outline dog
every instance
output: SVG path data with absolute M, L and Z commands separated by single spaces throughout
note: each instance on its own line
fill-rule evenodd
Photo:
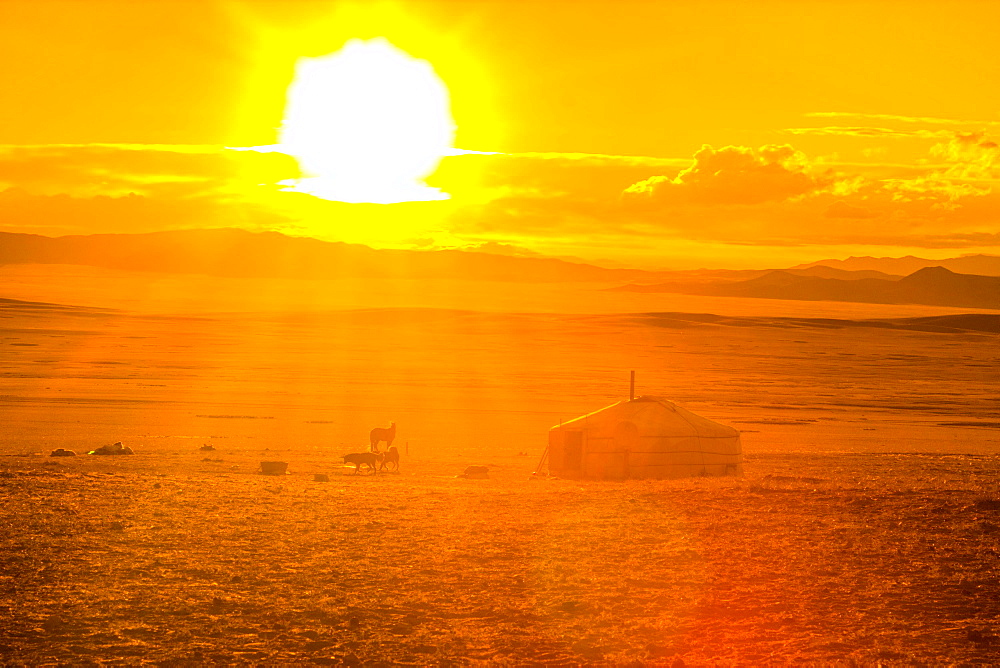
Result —
M 393 446 L 388 448 L 386 452 L 382 453 L 383 457 L 380 468 L 380 470 L 398 471 L 399 465 L 399 452 L 397 447 Z M 393 463 L 393 468 L 389 469 L 387 465 Z
M 377 465 L 381 463 L 384 456 L 384 453 L 365 452 L 361 453 L 353 453 L 342 456 L 345 464 L 355 464 L 355 475 L 359 474 L 361 466 L 364 465 L 374 473 L 377 473 Z

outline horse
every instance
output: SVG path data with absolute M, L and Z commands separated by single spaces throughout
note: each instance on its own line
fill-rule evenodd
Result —
M 371 430 L 370 435 L 371 451 L 376 452 L 378 451 L 378 445 L 381 441 L 385 441 L 388 449 L 391 446 L 396 434 L 396 423 L 392 421 L 390 428 L 375 428 Z

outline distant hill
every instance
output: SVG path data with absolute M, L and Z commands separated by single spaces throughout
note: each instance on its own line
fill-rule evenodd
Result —
M 26 314 L 42 314 L 46 313 L 77 314 L 88 316 L 111 314 L 117 312 L 113 310 L 82 306 L 58 304 L 55 303 L 28 301 L 4 298 L 0 298 L 0 314 L 9 314 L 13 313 Z
M 812 276 L 824 278 L 831 278 L 843 280 L 856 280 L 868 278 L 872 278 L 886 280 L 898 280 L 906 274 L 894 274 L 876 270 L 853 270 L 842 268 L 837 268 L 824 265 L 815 265 L 806 267 L 793 268 L 785 270 L 789 273 L 802 276 Z
M 941 267 L 927 267 L 897 280 L 866 278 L 851 280 L 800 275 L 787 271 L 773 271 L 749 280 L 730 282 L 719 281 L 697 284 L 678 282 L 659 283 L 654 285 L 626 285 L 615 290 L 638 292 L 667 292 L 703 295 L 815 301 L 833 301 L 894 304 L 916 304 L 994 309 L 1000 309 L 1000 277 L 958 274 Z
M 698 313 L 652 312 L 647 313 L 624 314 L 617 317 L 625 321 L 658 327 L 674 329 L 689 329 L 704 326 L 763 327 L 793 328 L 797 327 L 831 329 L 861 328 L 898 329 L 916 331 L 947 333 L 980 332 L 1000 334 L 1000 315 L 971 313 L 903 318 L 855 319 L 800 317 L 737 316 Z
M 524 257 L 458 250 L 425 251 L 376 249 L 361 245 L 289 236 L 274 232 L 255 233 L 237 229 L 202 229 L 133 234 L 76 235 L 57 237 L 0 232 L 0 264 L 74 264 L 116 269 L 239 277 L 321 278 L 364 277 L 429 279 L 436 278 L 522 282 L 555 282 L 584 281 L 602 282 L 663 280 L 666 274 L 639 270 L 613 269 L 549 258 Z
M 935 261 L 912 258 L 850 258 L 846 260 L 825 260 L 788 269 L 653 271 L 603 267 L 567 259 L 536 256 L 497 245 L 478 250 L 439 250 L 433 251 L 377 249 L 362 245 L 289 236 L 275 232 L 251 232 L 239 229 L 197 229 L 134 234 L 73 235 L 58 237 L 0 232 L 0 264 L 72 264 L 124 270 L 214 275 L 229 277 L 332 278 L 357 277 L 478 280 L 516 282 L 630 282 L 649 285 L 625 286 L 625 290 L 721 295 L 722 285 L 730 285 L 729 291 L 778 298 L 859 301 L 855 293 L 870 293 L 878 302 L 895 303 L 904 292 L 883 292 L 875 285 L 846 287 L 837 284 L 872 280 L 894 282 Z M 980 255 L 949 259 L 942 266 L 956 273 L 1000 276 L 1000 257 Z M 959 271 L 964 265 L 982 270 Z M 794 278 L 817 280 L 793 282 Z M 792 279 L 775 278 L 776 273 Z
M 1000 256 L 978 254 L 940 260 L 932 260 L 911 256 L 898 258 L 852 257 L 845 260 L 830 259 L 797 266 L 792 269 L 814 268 L 820 266 L 852 271 L 863 271 L 872 270 L 891 274 L 908 275 L 923 268 L 939 266 L 957 273 L 991 276 L 1000 276 Z
M 731 282 L 745 281 L 762 277 L 777 270 L 771 269 L 751 270 L 699 269 L 697 270 L 663 271 L 657 273 L 670 282 L 689 284 L 705 284 L 715 282 Z M 872 270 L 854 271 L 823 266 L 812 266 L 808 267 L 779 270 L 796 276 L 812 276 L 845 280 L 857 280 L 867 278 L 876 278 L 886 280 L 897 280 L 903 277 Z

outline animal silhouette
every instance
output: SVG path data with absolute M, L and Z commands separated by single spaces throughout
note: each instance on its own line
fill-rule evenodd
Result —
M 382 453 L 365 452 L 361 453 L 351 453 L 343 456 L 344 464 L 354 464 L 355 468 L 355 475 L 359 474 L 362 466 L 366 467 L 366 470 L 370 470 L 372 474 L 377 474 L 377 465 L 380 464 L 384 455 Z
M 399 471 L 399 449 L 393 446 L 388 448 L 384 455 L 379 470 Z M 392 468 L 388 468 L 390 463 L 393 464 Z
M 370 435 L 371 451 L 376 452 L 378 451 L 378 445 L 381 441 L 385 441 L 388 449 L 391 446 L 396 434 L 396 423 L 392 421 L 390 428 L 375 428 L 371 430 Z

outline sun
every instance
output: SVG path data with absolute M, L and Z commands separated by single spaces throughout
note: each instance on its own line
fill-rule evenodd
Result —
M 297 63 L 295 77 L 288 90 L 285 114 L 276 149 L 297 158 L 305 178 L 284 182 L 286 189 L 311 194 L 324 199 L 349 202 L 389 203 L 448 199 L 448 195 L 423 183 L 422 179 L 432 173 L 443 156 L 452 154 L 455 130 L 447 87 L 427 61 L 414 58 L 382 38 L 349 40 L 340 51 L 317 58 L 302 58 Z

